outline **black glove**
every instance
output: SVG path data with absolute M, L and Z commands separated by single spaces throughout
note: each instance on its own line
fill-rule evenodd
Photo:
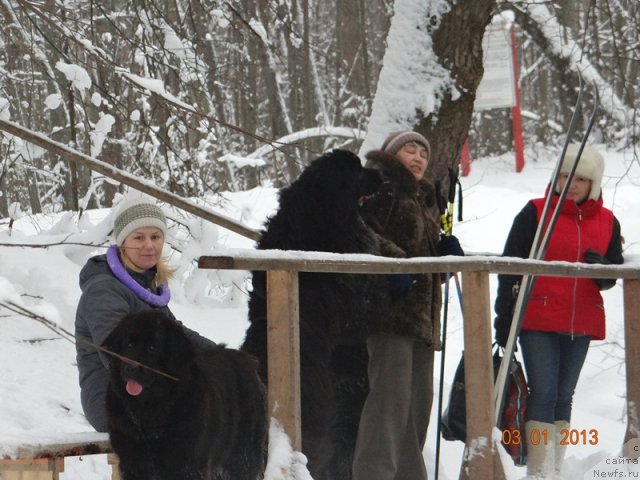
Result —
M 389 287 L 389 292 L 392 299 L 395 300 L 406 296 L 412 288 L 415 281 L 415 276 L 412 274 L 392 274 L 387 276 Z
M 497 344 L 505 349 L 508 339 L 511 325 L 511 318 L 509 317 L 497 316 L 494 321 L 495 339 Z
M 606 265 L 611 264 L 609 260 L 594 250 L 589 249 L 583 254 L 584 262 L 590 264 L 601 264 Z M 600 290 L 606 290 L 611 288 L 616 284 L 616 279 L 593 279 L 597 285 Z
M 587 250 L 584 254 L 584 262 L 590 264 L 610 264 L 609 260 L 604 257 L 594 250 Z
M 455 236 L 451 235 L 447 236 L 445 235 L 441 235 L 440 240 L 437 246 L 437 250 L 438 256 L 448 256 L 446 255 L 465 256 L 464 252 L 461 247 L 459 241 Z

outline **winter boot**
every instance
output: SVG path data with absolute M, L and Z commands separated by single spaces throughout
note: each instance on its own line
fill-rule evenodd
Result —
M 562 420 L 554 422 L 555 428 L 555 476 L 556 480 L 562 479 L 561 472 L 567 446 L 568 432 L 570 428 L 569 422 Z M 564 439 L 564 444 L 560 443 Z
M 526 480 L 553 480 L 555 461 L 555 442 L 556 438 L 555 427 L 554 423 L 546 423 L 532 420 L 526 422 L 525 425 L 527 448 L 527 473 Z

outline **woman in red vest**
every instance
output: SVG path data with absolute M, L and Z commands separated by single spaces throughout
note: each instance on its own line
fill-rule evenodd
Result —
M 519 336 L 529 387 L 525 429 L 528 451 L 527 478 L 543 478 L 560 473 L 566 447 L 560 443 L 562 431 L 569 429 L 573 394 L 591 341 L 605 338 L 605 318 L 603 301 L 600 291 L 614 287 L 616 279 L 599 279 L 541 276 L 536 278 L 523 320 Z M 610 264 L 623 264 L 620 224 L 611 211 L 603 206 L 601 194 L 604 160 L 596 149 L 586 144 L 581 156 L 549 241 L 544 260 Z M 503 252 L 503 256 L 528 258 L 545 201 L 545 197 L 529 201 L 515 218 Z M 506 344 L 521 277 L 500 274 L 498 292 L 495 308 L 497 316 L 495 320 L 496 342 L 502 346 Z M 565 185 L 579 146 L 573 144 L 568 146 L 556 187 L 548 189 L 547 195 L 553 195 L 551 208 L 555 208 L 559 199 L 559 193 Z

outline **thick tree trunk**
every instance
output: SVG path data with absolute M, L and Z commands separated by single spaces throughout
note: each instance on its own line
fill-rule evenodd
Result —
M 482 40 L 487 24 L 491 21 L 492 11 L 496 4 L 496 0 L 476 0 L 472 2 L 451 2 L 451 10 L 443 16 L 438 27 L 432 34 L 435 52 L 441 64 L 449 69 L 459 94 L 453 99 L 451 91 L 447 92 L 442 100 L 439 110 L 421 118 L 417 128 L 432 142 L 432 159 L 429 174 L 434 180 L 445 179 L 448 173 L 448 167 L 457 168 L 462 147 L 467 137 L 473 111 L 476 91 L 483 74 L 483 61 Z M 448 182 L 443 182 L 445 195 Z

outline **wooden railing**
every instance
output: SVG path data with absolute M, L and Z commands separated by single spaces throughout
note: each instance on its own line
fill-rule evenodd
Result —
M 0 480 L 59 480 L 60 473 L 64 472 L 64 461 L 66 457 L 83 456 L 101 454 L 108 454 L 108 462 L 112 468 L 112 480 L 120 480 L 117 457 L 112 452 L 107 434 L 94 432 L 70 433 L 61 433 L 32 438 L 27 442 L 13 438 L 3 437 L 0 431 L 0 443 L 4 452 L 0 457 Z
M 493 273 L 545 276 L 561 276 L 595 278 L 623 278 L 625 339 L 635 339 L 626 343 L 627 415 L 627 432 L 621 444 L 638 436 L 640 429 L 636 406 L 640 404 L 640 283 L 640 266 L 635 264 L 621 266 L 580 264 L 564 262 L 550 262 L 490 256 L 394 259 L 363 255 L 345 255 L 311 252 L 291 252 L 260 250 L 231 250 L 220 256 L 200 257 L 199 268 L 210 269 L 267 270 L 267 294 L 269 379 L 268 392 L 270 413 L 283 425 L 297 451 L 301 447 L 300 424 L 300 396 L 298 318 L 298 272 L 360 273 L 366 274 L 462 272 L 466 399 L 474 399 L 467 404 L 467 437 L 460 479 L 504 479 L 504 472 L 491 438 L 494 425 L 494 381 L 491 349 L 492 335 L 489 275 Z

